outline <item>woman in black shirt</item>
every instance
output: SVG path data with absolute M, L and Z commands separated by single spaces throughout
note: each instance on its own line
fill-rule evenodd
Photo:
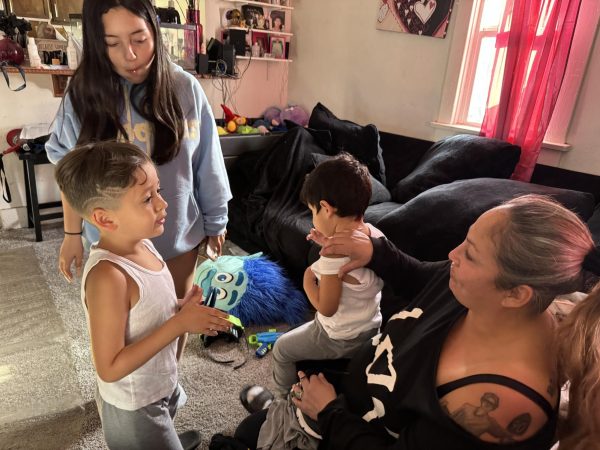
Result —
M 326 242 L 312 232 L 311 237 L 323 244 L 323 254 L 348 254 L 352 260 L 346 270 L 367 264 L 410 303 L 391 317 L 380 334 L 367 343 L 353 359 L 340 396 L 321 374 L 307 377 L 300 371 L 292 402 L 302 413 L 299 417 L 323 438 L 317 445 L 325 449 L 515 449 L 548 449 L 555 439 L 559 390 L 567 368 L 558 365 L 557 354 L 571 350 L 573 327 L 564 329 L 560 343 L 556 339 L 556 323 L 547 308 L 556 295 L 572 292 L 580 286 L 582 265 L 598 270 L 596 251 L 588 229 L 577 216 L 551 200 L 538 196 L 523 196 L 486 212 L 472 225 L 464 242 L 449 254 L 449 261 L 432 263 L 421 262 L 403 253 L 385 239 L 371 239 L 358 233 L 336 235 Z M 588 407 L 585 430 L 598 429 L 597 404 L 587 405 L 583 395 L 575 389 L 578 381 L 571 377 L 571 402 Z M 257 448 L 249 426 L 259 427 L 262 412 L 239 425 L 236 437 L 252 448 Z M 570 315 L 569 320 L 600 308 L 600 295 L 594 292 Z M 592 449 L 599 438 L 575 425 L 571 430 L 579 428 L 578 443 Z M 266 438 L 263 426 L 258 439 L 258 448 L 273 448 Z M 595 384 L 591 383 L 588 395 L 595 394 Z M 599 325 L 592 321 L 587 328 Z M 577 348 L 591 344 L 588 340 Z

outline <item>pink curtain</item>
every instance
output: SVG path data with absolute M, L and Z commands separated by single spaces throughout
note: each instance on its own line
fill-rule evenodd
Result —
M 541 149 L 541 145 L 557 100 L 565 71 L 581 0 L 508 0 L 500 29 L 496 38 L 496 55 L 486 110 L 481 129 L 480 135 L 505 140 L 521 146 L 522 152 L 520 160 L 512 176 L 516 180 L 529 181 Z

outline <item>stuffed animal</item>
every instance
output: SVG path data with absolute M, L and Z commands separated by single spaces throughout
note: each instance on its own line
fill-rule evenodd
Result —
M 225 115 L 225 129 L 230 133 L 235 133 L 240 125 L 247 125 L 247 119 L 244 117 L 234 113 L 225 105 L 221 104 L 223 110 Z
M 308 125 L 309 117 L 308 113 L 301 107 L 297 105 L 290 105 L 283 110 L 274 106 L 267 108 L 264 114 L 264 119 L 265 123 L 257 121 L 252 125 L 258 128 L 262 125 L 266 126 L 269 131 L 286 131 L 285 121 L 287 120 L 304 127 Z
M 298 105 L 290 105 L 282 111 L 281 110 L 280 117 L 280 122 L 284 124 L 286 119 L 299 125 L 304 127 L 308 125 L 309 117 L 308 113 L 304 109 Z
M 260 253 L 247 256 L 220 256 L 215 260 L 207 259 L 196 268 L 194 282 L 202 288 L 206 294 L 211 286 L 218 290 L 215 307 L 225 311 L 239 318 L 244 326 L 253 325 L 271 325 L 278 322 L 285 322 L 291 325 L 295 325 L 305 321 L 307 312 L 307 300 L 285 275 L 281 267 L 274 262 L 265 257 Z
M 233 10 L 228 10 L 226 13 L 226 18 L 228 22 L 228 26 L 240 26 L 241 16 L 242 18 L 240 10 L 236 9 L 231 9 Z

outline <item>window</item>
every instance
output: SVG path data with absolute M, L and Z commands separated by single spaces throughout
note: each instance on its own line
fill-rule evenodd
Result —
M 492 73 L 496 47 L 495 49 L 496 36 L 504 10 L 506 0 L 481 0 L 474 2 L 471 23 L 469 29 L 469 34 L 463 60 L 462 69 L 457 96 L 457 108 L 455 118 L 455 123 L 471 126 L 480 126 L 484 116 Z
M 461 2 L 456 11 L 454 27 L 438 120 L 432 123 L 435 128 L 450 129 L 459 132 L 478 133 L 484 115 L 495 54 L 495 38 L 506 3 L 512 0 L 473 0 Z M 566 141 L 566 136 L 594 41 L 594 37 L 600 21 L 600 7 L 596 1 L 583 0 L 581 5 L 570 56 L 562 86 L 549 127 L 542 146 L 556 150 L 566 150 L 570 148 Z

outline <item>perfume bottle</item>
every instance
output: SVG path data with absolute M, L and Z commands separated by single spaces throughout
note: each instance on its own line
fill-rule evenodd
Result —
M 179 13 L 175 8 L 174 4 L 174 0 L 169 0 L 168 2 L 167 17 L 167 22 L 170 23 L 181 24 L 181 19 Z

